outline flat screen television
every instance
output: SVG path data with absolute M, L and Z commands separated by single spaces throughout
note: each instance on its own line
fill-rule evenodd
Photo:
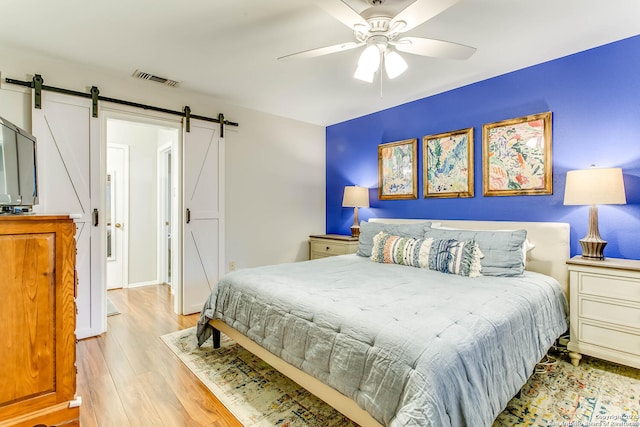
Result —
M 0 213 L 19 213 L 30 212 L 32 207 L 38 203 L 37 150 L 36 137 L 16 126 L 0 116 Z

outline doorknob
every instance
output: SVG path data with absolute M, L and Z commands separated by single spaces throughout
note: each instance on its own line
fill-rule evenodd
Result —
M 116 223 L 115 226 L 117 228 L 121 228 L 122 226 L 122 224 L 120 223 Z

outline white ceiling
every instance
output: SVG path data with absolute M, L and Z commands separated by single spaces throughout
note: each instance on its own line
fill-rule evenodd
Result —
M 476 47 L 476 53 L 466 61 L 438 59 L 402 54 L 409 64 L 409 70 L 395 80 L 384 79 L 370 84 L 352 78 L 360 49 L 310 59 L 278 60 L 283 55 L 353 40 L 353 32 L 309 0 L 3 0 L 1 7 L 0 43 L 40 51 L 64 60 L 96 66 L 120 76 L 131 76 L 136 69 L 179 81 L 182 88 L 208 94 L 229 103 L 321 125 L 333 124 L 525 67 L 635 35 L 640 34 L 640 0 L 464 0 L 405 35 L 440 39 Z M 354 9 L 365 8 L 365 0 L 347 0 Z M 389 4 L 408 4 L 411 0 L 387 0 Z

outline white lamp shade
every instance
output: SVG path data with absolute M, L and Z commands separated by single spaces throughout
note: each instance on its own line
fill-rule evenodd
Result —
M 406 71 L 408 67 L 408 65 L 401 55 L 396 52 L 392 50 L 385 53 L 385 70 L 389 79 L 393 79 Z
M 368 189 L 364 187 L 352 186 L 345 186 L 344 191 L 342 206 L 345 207 L 360 207 L 369 208 L 369 194 Z
M 354 74 L 354 78 L 370 83 L 373 82 L 375 72 L 377 71 L 380 65 L 381 54 L 378 46 L 374 44 L 371 44 L 363 51 L 359 58 L 358 66 Z
M 626 204 L 626 198 L 623 177 L 621 168 L 589 168 L 591 169 L 577 170 L 567 172 L 564 201 L 564 205 L 593 205 L 616 204 Z
M 380 58 L 381 54 L 378 46 L 374 44 L 371 44 L 363 51 L 359 58 L 358 65 L 360 67 L 364 67 L 372 72 L 376 72 L 380 65 Z
M 368 83 L 372 83 L 374 79 L 375 74 L 376 73 L 367 68 L 359 65 L 354 74 L 354 78 Z

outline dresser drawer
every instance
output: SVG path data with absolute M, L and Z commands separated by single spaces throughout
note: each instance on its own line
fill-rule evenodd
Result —
M 602 347 L 635 355 L 640 355 L 640 336 L 639 334 L 621 330 L 614 327 L 609 328 L 605 326 L 593 324 L 585 321 L 580 321 L 578 327 L 578 340 L 582 342 Z
M 586 318 L 606 322 L 613 323 L 631 328 L 636 328 L 640 331 L 640 308 L 623 304 L 613 303 L 609 301 L 596 299 L 580 296 L 579 299 L 579 314 L 580 318 Z
M 629 275 L 622 276 L 612 275 L 605 275 L 581 272 L 579 278 L 578 290 L 580 294 L 587 294 L 636 302 L 640 303 L 640 279 Z

